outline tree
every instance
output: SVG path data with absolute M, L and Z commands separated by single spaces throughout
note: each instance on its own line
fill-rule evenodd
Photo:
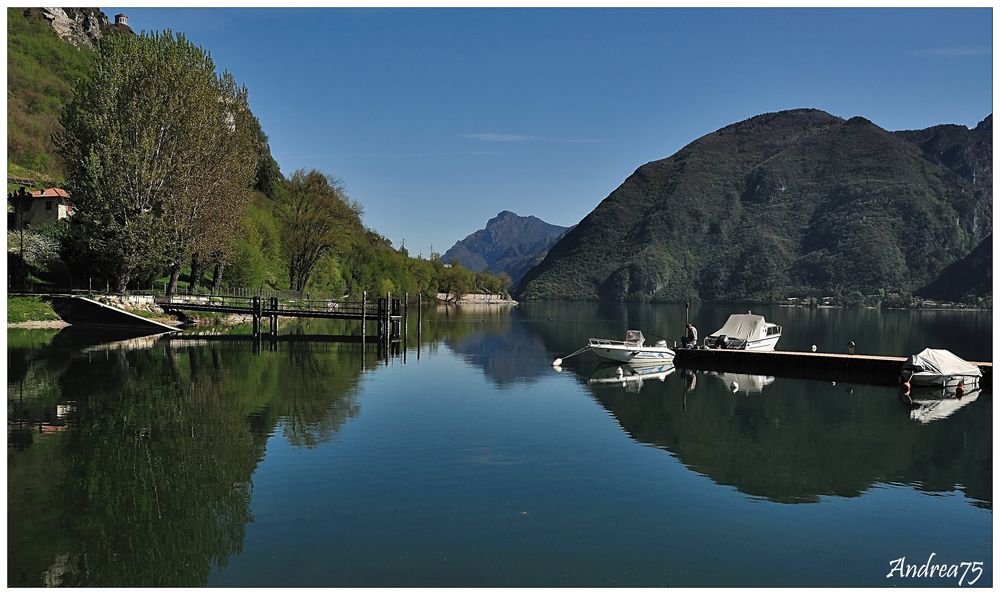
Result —
M 74 96 L 61 117 L 65 131 L 58 142 L 68 170 L 68 184 L 75 210 L 68 241 L 70 253 L 113 280 L 117 290 L 123 291 L 132 279 L 168 264 L 178 273 L 180 264 L 196 249 L 211 253 L 230 240 L 246 202 L 256 168 L 255 131 L 245 89 L 237 87 L 230 74 L 216 75 L 214 63 L 203 49 L 168 31 L 143 36 L 107 35 L 99 42 L 91 75 L 77 83 Z
M 18 190 L 12 193 L 8 194 L 8 203 L 12 206 L 15 213 L 18 236 L 19 249 L 18 254 L 20 262 L 18 263 L 20 287 L 24 290 L 27 286 L 27 266 L 25 256 L 25 224 L 31 221 L 30 210 L 33 198 L 30 192 L 29 193 L 23 185 Z
M 346 247 L 354 236 L 360 232 L 361 206 L 347 198 L 341 183 L 315 170 L 308 171 L 298 170 L 285 184 L 285 191 L 277 200 L 276 216 L 282 227 L 283 245 L 291 289 L 302 291 L 306 286 L 318 262 L 329 252 Z

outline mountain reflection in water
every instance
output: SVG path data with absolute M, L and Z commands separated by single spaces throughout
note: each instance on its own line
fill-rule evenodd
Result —
M 319 325 L 286 326 L 296 336 L 261 349 L 250 337 L 197 335 L 149 338 L 62 331 L 8 331 L 8 583 L 13 586 L 198 586 L 211 584 L 408 585 L 612 585 L 719 584 L 720 577 L 699 551 L 722 551 L 730 534 L 711 517 L 800 519 L 810 547 L 827 538 L 808 528 L 849 501 L 867 506 L 871 494 L 904 485 L 890 500 L 960 493 L 943 504 L 920 504 L 963 523 L 948 537 L 974 554 L 992 545 L 964 529 L 992 508 L 992 398 L 980 392 L 959 399 L 914 393 L 909 404 L 892 388 L 689 370 L 600 366 L 592 355 L 569 359 L 561 372 L 550 367 L 553 359 L 578 349 L 591 336 L 617 337 L 627 328 L 640 328 L 651 337 L 684 327 L 683 306 L 541 305 L 467 313 L 451 308 L 410 319 L 408 357 L 381 357 L 375 347 L 308 338 L 352 329 Z M 896 353 L 920 340 L 920 316 L 864 313 L 864 320 L 901 331 L 879 346 L 871 335 L 863 343 L 873 351 Z M 945 348 L 978 343 L 985 319 L 979 313 L 944 326 L 935 315 L 928 324 Z M 792 342 L 819 335 L 838 342 L 850 312 L 798 315 Z M 809 568 L 796 575 L 761 574 L 751 584 L 816 584 Z M 763 520 L 741 538 L 759 549 L 774 535 Z M 703 540 L 687 552 L 642 530 L 673 530 L 681 542 Z M 905 531 L 888 519 L 882 539 L 893 549 Z M 269 566 L 275 559 L 299 569 L 282 576 Z M 859 582 L 878 585 L 885 569 Z M 641 555 L 651 547 L 664 549 L 648 560 Z M 703 506 L 706 518 L 688 513 Z M 721 578 L 740 585 L 739 575 Z

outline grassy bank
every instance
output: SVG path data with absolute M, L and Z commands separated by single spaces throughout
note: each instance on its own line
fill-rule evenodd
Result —
M 61 319 L 52 308 L 50 303 L 39 298 L 35 297 L 8 297 L 7 302 L 7 315 L 8 323 L 19 323 L 37 321 L 56 321 Z

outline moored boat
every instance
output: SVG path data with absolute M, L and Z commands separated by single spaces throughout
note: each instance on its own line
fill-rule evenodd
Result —
M 776 324 L 767 322 L 762 315 L 745 314 L 734 314 L 730 316 L 722 328 L 704 339 L 704 346 L 711 348 L 718 348 L 744 350 L 773 351 L 782 334 L 782 327 Z
M 927 348 L 917 354 L 911 355 L 904 364 L 901 370 L 901 376 L 913 386 L 948 387 L 963 385 L 967 387 L 978 386 L 982 373 L 979 367 L 966 361 L 947 350 Z
M 624 341 L 594 338 L 588 339 L 588 348 L 598 357 L 606 361 L 647 365 L 662 362 L 672 361 L 675 355 L 674 351 L 667 346 L 665 340 L 658 341 L 652 346 L 645 345 L 645 339 L 640 330 L 628 330 Z

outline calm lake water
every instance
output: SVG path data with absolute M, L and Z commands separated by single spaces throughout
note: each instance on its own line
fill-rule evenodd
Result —
M 8 584 L 81 586 L 822 586 L 855 585 L 958 586 L 959 578 L 887 578 L 893 559 L 914 565 L 983 562 L 976 586 L 992 586 L 992 395 L 982 392 L 916 409 L 902 405 L 894 388 L 681 370 L 639 382 L 597 382 L 609 375 L 590 354 L 570 359 L 559 372 L 550 362 L 584 345 L 588 336 L 621 337 L 627 327 L 675 339 L 683 332 L 684 306 L 526 305 L 513 309 L 428 312 L 419 332 L 411 316 L 405 352 L 381 355 L 375 347 L 308 340 L 308 336 L 345 330 L 332 323 L 284 325 L 291 338 L 257 348 L 243 328 L 228 335 L 129 340 L 78 329 L 8 332 Z M 852 339 L 861 353 L 905 355 L 930 346 L 949 349 L 970 360 L 992 360 L 992 313 L 752 308 L 784 327 L 781 349 L 839 351 Z M 690 314 L 704 337 L 746 306 L 701 306 Z

